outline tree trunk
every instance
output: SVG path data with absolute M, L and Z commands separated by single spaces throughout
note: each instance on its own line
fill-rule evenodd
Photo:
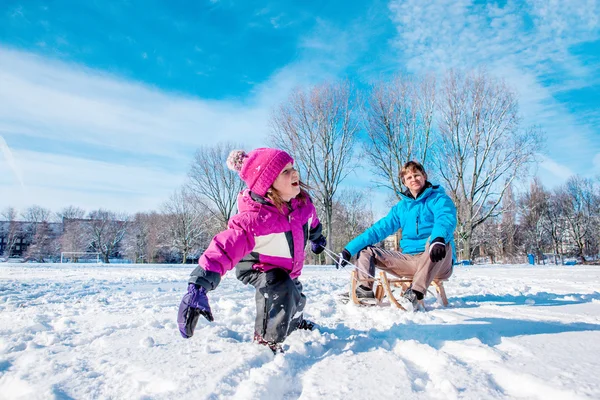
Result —
M 470 235 L 464 239 L 463 246 L 461 254 L 461 258 L 465 260 L 471 260 L 471 239 Z

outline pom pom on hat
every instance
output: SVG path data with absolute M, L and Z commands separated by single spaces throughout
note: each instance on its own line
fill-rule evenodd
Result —
M 242 168 L 244 161 L 248 156 L 244 150 L 234 150 L 230 152 L 230 153 L 226 161 L 227 165 L 230 170 L 240 172 Z
M 239 173 L 240 178 L 243 180 L 251 191 L 261 196 L 265 196 L 267 191 L 277 178 L 287 163 L 293 163 L 293 159 L 289 154 L 282 150 L 270 148 L 258 148 L 247 153 L 242 150 L 235 150 L 230 153 L 227 159 L 227 164 L 228 168 Z

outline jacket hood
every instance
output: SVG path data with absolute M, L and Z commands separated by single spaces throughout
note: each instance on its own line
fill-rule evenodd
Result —
M 254 200 L 251 196 L 250 190 L 246 189 L 239 193 L 237 198 L 238 212 L 244 212 L 254 210 L 258 210 L 261 206 L 261 202 Z M 263 204 L 268 204 L 264 198 L 255 195 L 255 197 L 259 197 L 266 202 Z

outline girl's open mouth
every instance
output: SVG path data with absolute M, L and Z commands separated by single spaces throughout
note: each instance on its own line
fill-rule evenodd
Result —
M 299 182 L 293 182 L 292 185 L 293 186 L 295 187 L 299 185 Z

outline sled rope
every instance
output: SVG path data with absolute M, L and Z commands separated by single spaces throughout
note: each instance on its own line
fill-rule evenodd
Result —
M 325 247 L 324 248 L 325 254 L 333 260 L 333 261 L 339 268 L 344 270 L 349 274 L 358 282 L 358 279 L 354 277 L 350 271 L 345 269 L 345 267 L 341 265 L 339 261 L 340 257 L 340 253 L 336 253 L 329 249 Z M 357 272 L 359 268 L 355 265 L 347 261 L 347 265 L 353 267 Z M 374 276 L 367 272 L 363 271 L 360 271 L 365 274 L 371 278 L 376 279 L 375 276 Z

